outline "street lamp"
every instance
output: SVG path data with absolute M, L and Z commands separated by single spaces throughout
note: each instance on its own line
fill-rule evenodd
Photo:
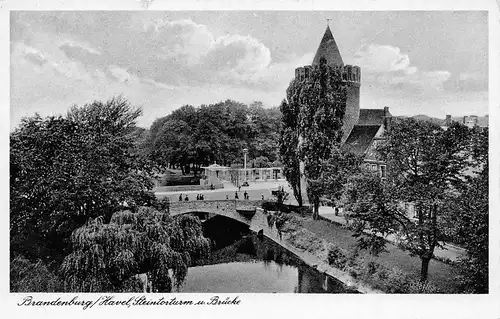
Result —
M 244 148 L 246 149 L 243 149 L 244 157 L 244 169 L 248 168 L 247 167 L 247 163 L 246 165 L 247 161 L 247 157 L 248 149 Z
M 244 148 L 246 149 L 243 149 L 244 159 L 244 167 L 245 181 L 247 181 L 247 170 L 246 172 L 247 166 L 247 157 L 248 149 Z

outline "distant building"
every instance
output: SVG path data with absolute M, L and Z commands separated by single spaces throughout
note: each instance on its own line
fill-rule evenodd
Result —
M 472 128 L 478 125 L 478 116 L 472 115 L 468 116 L 464 116 L 463 119 L 463 124 L 469 127 L 470 128 Z
M 238 186 L 242 183 L 247 182 L 257 182 L 276 181 L 284 179 L 283 173 L 283 169 L 280 167 L 254 168 L 233 168 L 219 165 L 215 163 L 206 167 L 200 167 L 204 170 L 203 177 L 200 181 L 200 185 L 208 185 L 218 183 L 222 181 L 231 182 Z
M 442 121 L 441 127 L 446 130 L 453 122 L 460 122 L 460 123 L 465 125 L 470 128 L 474 128 L 474 127 L 483 129 L 489 126 L 489 115 L 485 115 L 484 117 L 480 117 L 476 115 L 462 116 L 464 117 L 456 119 L 454 120 L 451 115 L 446 115 L 446 119 Z

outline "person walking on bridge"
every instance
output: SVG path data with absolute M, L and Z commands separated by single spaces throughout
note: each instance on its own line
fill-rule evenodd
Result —
M 239 199 L 238 194 L 238 192 L 235 192 L 235 199 Z
M 182 201 L 182 192 L 179 196 L 179 201 Z

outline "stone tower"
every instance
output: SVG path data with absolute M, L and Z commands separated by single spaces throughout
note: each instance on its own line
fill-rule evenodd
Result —
M 359 102 L 360 98 L 360 87 L 361 71 L 359 66 L 344 65 L 341 55 L 329 26 L 327 26 L 324 34 L 311 65 L 296 68 L 295 73 L 295 78 L 301 81 L 305 80 L 310 75 L 311 71 L 314 66 L 319 66 L 321 58 L 325 58 L 329 67 L 341 70 L 342 78 L 347 87 L 347 94 L 345 114 L 343 120 L 343 125 L 342 129 L 343 133 L 341 143 L 345 142 L 357 121 L 358 123 L 360 106 Z
M 360 108 L 360 90 L 361 70 L 359 66 L 344 65 L 341 55 L 329 26 L 327 27 L 324 34 L 311 65 L 296 68 L 295 73 L 295 79 L 301 81 L 306 80 L 309 76 L 313 67 L 319 66 L 321 58 L 325 58 L 328 66 L 332 68 L 339 69 L 342 76 L 342 80 L 346 87 L 347 92 L 345 113 L 343 118 L 342 135 L 341 143 L 345 142 L 359 118 Z M 301 181 L 301 191 L 304 204 L 309 204 L 306 189 L 306 181 L 303 174 L 304 170 L 303 162 L 300 163 Z

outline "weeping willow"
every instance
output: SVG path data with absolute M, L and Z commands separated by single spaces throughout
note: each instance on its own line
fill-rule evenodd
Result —
M 71 237 L 73 252 L 64 259 L 61 270 L 64 280 L 66 291 L 79 292 L 112 292 L 141 291 L 142 287 L 139 283 L 136 274 L 146 274 L 152 292 L 171 292 L 173 287 L 180 287 L 186 277 L 188 268 L 194 260 L 207 256 L 210 248 L 209 240 L 203 236 L 201 223 L 198 218 L 188 215 L 170 217 L 167 212 L 159 212 L 152 208 L 140 207 L 137 212 L 125 211 L 117 212 L 112 217 L 109 223 L 105 223 L 101 217 L 91 220 L 73 232 Z

